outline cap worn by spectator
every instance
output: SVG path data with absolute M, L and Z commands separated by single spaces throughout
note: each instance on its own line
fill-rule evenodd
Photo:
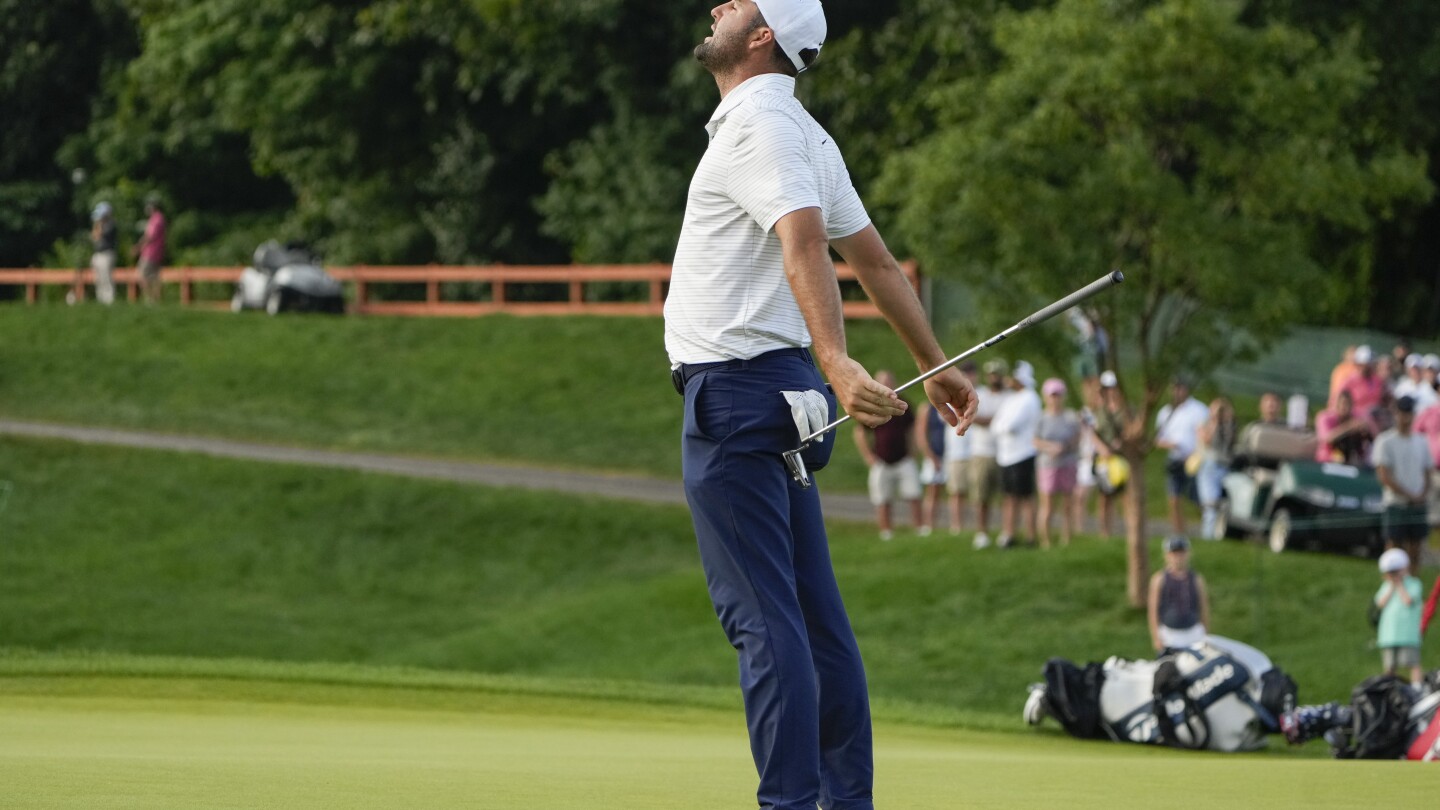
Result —
M 1118 387 L 1118 378 L 1114 371 L 1106 370 L 1100 375 L 1099 380 L 1101 386 L 1105 388 L 1111 388 Z
M 1405 395 L 1395 400 L 1395 406 L 1396 410 L 1402 413 L 1414 413 L 1416 402 L 1413 396 Z
M 827 36 L 827 26 L 821 0 L 755 0 L 757 5 L 776 41 L 797 70 L 803 72 L 808 66 L 802 54 L 805 50 L 813 50 L 818 54 Z
M 1408 569 L 1410 561 L 1407 553 L 1403 549 L 1393 548 L 1384 552 L 1379 559 L 1379 570 L 1383 573 L 1392 573 Z
M 1404 360 L 1404 367 L 1407 369 L 1424 366 L 1424 357 L 1417 353 L 1411 353 L 1406 356 Z
M 1193 388 L 1193 379 L 1188 373 L 1182 372 L 1177 372 L 1174 376 L 1172 381 L 1173 385 L 1183 387 L 1187 389 Z
M 107 216 L 111 215 L 113 209 L 109 203 L 102 201 L 95 206 L 91 215 L 92 221 L 98 221 Z
M 1009 369 L 1007 362 L 998 358 L 987 361 L 983 367 L 984 373 L 988 375 L 993 374 L 997 374 L 1004 375 L 1008 373 Z
M 1373 362 L 1374 358 L 1372 349 L 1367 345 L 1360 345 L 1355 349 L 1354 356 L 1354 362 L 1361 365 L 1367 365 Z
M 1066 392 L 1066 386 L 1064 382 L 1058 378 L 1049 378 L 1043 384 L 1042 391 L 1045 396 L 1058 395 L 1063 396 Z
M 1016 381 L 1025 388 L 1034 389 L 1036 382 L 1033 367 L 1026 361 L 1021 360 L 1017 362 L 1013 376 Z
M 977 364 L 972 360 L 967 359 L 959 364 L 958 368 L 962 373 L 973 374 L 977 372 L 978 368 Z
M 1431 353 L 1424 356 L 1423 360 L 1426 368 L 1431 370 L 1440 371 L 1440 355 Z
M 1189 551 L 1190 547 L 1190 542 L 1185 536 L 1179 535 L 1174 535 L 1167 538 L 1164 542 L 1164 550 L 1167 552 L 1182 552 Z

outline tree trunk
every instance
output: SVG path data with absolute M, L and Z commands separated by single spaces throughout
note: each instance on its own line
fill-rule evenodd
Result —
M 1145 455 L 1127 447 L 1126 458 L 1131 468 L 1130 479 L 1125 491 L 1126 511 L 1125 515 L 1127 558 L 1127 596 L 1132 607 L 1145 607 L 1147 600 L 1147 586 L 1149 574 L 1148 547 L 1146 536 L 1146 497 L 1144 467 Z

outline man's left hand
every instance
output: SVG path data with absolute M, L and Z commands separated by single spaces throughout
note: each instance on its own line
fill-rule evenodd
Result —
M 972 383 L 962 374 L 953 367 L 923 382 L 927 397 L 947 424 L 955 428 L 957 435 L 964 435 L 974 420 L 979 402 Z

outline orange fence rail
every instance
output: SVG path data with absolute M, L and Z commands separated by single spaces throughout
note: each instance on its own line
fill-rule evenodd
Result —
M 489 266 L 371 266 L 327 267 L 328 272 L 350 288 L 348 311 L 359 314 L 418 316 L 475 316 L 502 312 L 518 315 L 586 314 L 601 315 L 660 315 L 672 270 L 668 264 L 635 265 Z M 0 286 L 23 286 L 26 303 L 38 303 L 41 287 L 66 287 L 84 299 L 86 288 L 93 288 L 94 276 L 91 270 L 0 269 Z M 227 302 L 196 298 L 196 283 L 237 283 L 242 267 L 173 267 L 162 270 L 161 283 L 178 286 L 181 305 L 217 307 Z M 608 301 L 587 300 L 587 284 L 616 283 L 645 284 L 644 300 Z M 566 293 L 562 301 L 515 301 L 506 296 L 508 285 L 537 284 L 564 286 Z M 376 300 L 372 293 L 375 284 L 424 285 L 424 300 L 408 301 Z M 455 300 L 445 297 L 442 285 L 454 282 L 488 284 L 490 301 Z M 134 268 L 117 268 L 112 276 L 117 287 L 130 302 L 139 298 L 139 274 Z M 879 310 L 868 300 L 847 300 L 843 303 L 846 318 L 880 318 Z M 919 292 L 919 275 L 915 262 L 904 262 L 901 267 L 912 286 Z M 847 286 L 855 283 L 855 275 L 846 265 L 836 265 L 838 279 Z

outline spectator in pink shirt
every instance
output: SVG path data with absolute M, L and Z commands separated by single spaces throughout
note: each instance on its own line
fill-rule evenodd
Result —
M 1334 406 L 1319 413 L 1316 418 L 1316 432 L 1318 440 L 1316 460 L 1322 462 L 1333 462 L 1351 464 L 1364 463 L 1368 456 L 1369 445 L 1373 435 L 1373 427 L 1369 420 L 1362 418 L 1354 411 L 1350 393 L 1342 389 L 1337 395 Z
M 166 256 L 167 223 L 162 211 L 159 196 L 151 194 L 147 199 L 145 207 L 148 218 L 143 236 L 132 250 L 138 257 L 137 268 L 140 272 L 142 288 L 147 303 L 157 303 L 161 297 L 160 271 Z
M 1361 368 L 1341 384 L 1339 391 L 1349 393 L 1354 413 L 1366 418 L 1370 416 L 1372 410 L 1381 405 L 1387 392 L 1387 380 L 1377 373 L 1372 352 L 1368 346 L 1361 346 L 1356 349 L 1355 361 Z

